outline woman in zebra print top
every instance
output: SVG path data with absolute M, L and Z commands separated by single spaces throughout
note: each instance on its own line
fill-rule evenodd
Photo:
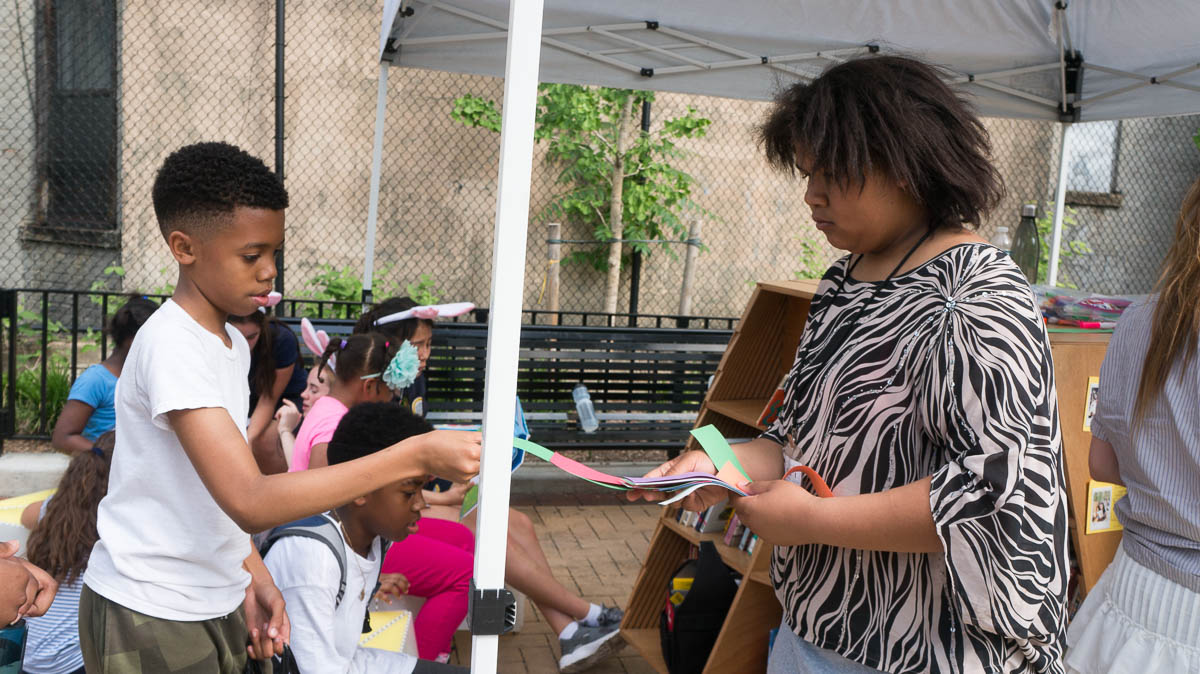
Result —
M 774 548 L 771 572 L 784 617 L 768 671 L 1007 672 L 1061 672 L 1067 578 L 1067 519 L 1058 414 L 1048 340 L 1028 284 L 1011 259 L 967 229 L 998 201 L 1003 189 L 990 163 L 987 133 L 971 111 L 926 64 L 898 57 L 869 57 L 837 65 L 809 84 L 795 85 L 779 97 L 761 132 L 770 162 L 808 177 L 805 195 L 817 227 L 835 247 L 851 252 L 828 270 L 818 287 L 787 384 L 783 413 L 764 435 L 735 449 L 754 482 L 745 487 L 752 495 L 733 500 L 740 518 Z M 783 473 L 796 464 L 809 465 L 829 483 L 836 498 L 818 499 L 807 490 L 808 482 Z M 691 451 L 650 474 L 714 470 L 704 453 Z M 684 506 L 699 509 L 726 497 L 712 488 L 695 492 Z

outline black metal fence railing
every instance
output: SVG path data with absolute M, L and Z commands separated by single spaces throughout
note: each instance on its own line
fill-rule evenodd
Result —
M 112 345 L 104 331 L 105 321 L 122 305 L 129 295 L 110 291 L 21 288 L 0 290 L 0 452 L 5 439 L 48 440 L 78 373 L 108 357 Z M 634 328 L 681 329 L 701 331 L 731 331 L 739 320 L 732 317 L 609 314 L 600 312 L 527 310 L 522 313 L 524 325 L 555 325 L 621 329 Z M 306 317 L 336 321 L 355 320 L 361 313 L 361 303 L 345 301 L 285 298 L 276 309 L 281 319 Z M 487 322 L 487 308 L 453 319 L 457 322 Z M 160 302 L 168 296 L 160 294 L 142 295 Z

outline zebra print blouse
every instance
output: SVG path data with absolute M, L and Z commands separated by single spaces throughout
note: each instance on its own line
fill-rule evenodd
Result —
M 798 636 L 847 658 L 887 672 L 1062 672 L 1068 563 L 1067 515 L 1057 406 L 1048 339 L 1029 287 L 1017 266 L 1002 251 L 985 244 L 959 244 L 908 273 L 875 284 L 846 278 L 847 257 L 832 266 L 820 283 L 786 387 L 783 415 L 764 435 L 783 445 L 786 458 L 814 467 L 838 496 L 878 492 L 932 476 L 930 507 L 945 554 L 904 554 L 810 545 L 775 548 L 771 575 L 788 623 Z

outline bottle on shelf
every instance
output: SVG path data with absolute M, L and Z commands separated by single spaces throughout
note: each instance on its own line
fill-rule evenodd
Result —
M 1025 275 L 1031 285 L 1037 282 L 1039 264 L 1041 256 L 1041 242 L 1036 223 L 1037 204 L 1025 204 L 1022 208 L 1020 221 L 1013 238 L 1011 253 L 1011 257 Z
M 583 383 L 579 383 L 573 390 L 572 395 L 575 402 L 577 412 L 580 426 L 584 433 L 594 433 L 598 428 L 598 422 L 588 389 Z

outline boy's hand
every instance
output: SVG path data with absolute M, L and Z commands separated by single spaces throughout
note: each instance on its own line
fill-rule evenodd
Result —
M 280 408 L 275 411 L 274 418 L 278 424 L 278 431 L 294 432 L 300 420 L 301 415 L 294 403 L 287 399 L 282 399 Z
M 16 617 L 12 621 L 24 617 L 40 617 L 50 608 L 58 588 L 58 582 L 45 571 L 23 558 L 15 557 L 20 547 L 19 541 L 0 542 L 0 560 L 8 560 L 24 569 L 27 575 L 16 572 L 24 583 L 26 600 L 19 609 Z
M 283 653 L 283 645 L 290 640 L 290 623 L 286 614 L 284 597 L 270 579 L 263 581 L 253 581 L 247 589 L 244 605 L 249 642 L 247 650 L 251 659 L 264 660 Z
M 403 574 L 395 573 L 380 575 L 380 588 L 375 597 L 381 600 L 387 600 L 389 595 L 399 598 L 407 594 L 411 585 Z
M 482 436 L 481 432 L 467 431 L 436 430 L 421 436 L 421 455 L 429 473 L 454 482 L 465 482 L 479 473 Z
M 36 595 L 37 585 L 26 568 L 14 559 L 5 558 L 0 560 L 0 626 L 13 623 L 20 619 L 32 604 Z

